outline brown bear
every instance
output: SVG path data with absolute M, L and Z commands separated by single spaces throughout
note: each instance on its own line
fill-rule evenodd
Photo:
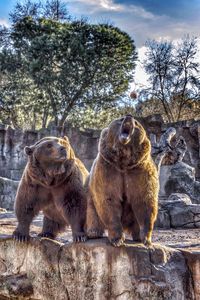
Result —
M 25 152 L 28 156 L 28 161 L 22 176 L 18 189 L 15 201 L 15 211 L 18 221 L 18 225 L 13 233 L 13 237 L 19 241 L 27 241 L 29 238 L 29 231 L 30 225 L 34 217 L 42 210 L 44 215 L 42 232 L 38 235 L 44 237 L 55 238 L 58 232 L 63 231 L 66 225 L 70 225 L 72 230 L 73 241 L 77 242 L 86 240 L 85 226 L 87 201 L 84 186 L 85 181 L 88 175 L 88 172 L 82 162 L 76 157 L 67 137 L 62 138 L 52 137 L 46 137 L 29 147 L 25 147 Z
M 99 149 L 98 154 L 93 164 L 89 178 L 89 189 L 87 215 L 87 229 L 89 238 L 97 238 L 103 235 L 104 229 L 108 230 L 108 236 L 111 243 L 116 246 L 122 245 L 125 238 L 123 232 L 124 231 L 132 235 L 133 240 L 141 242 L 147 245 L 151 244 L 151 237 L 154 224 L 157 216 L 158 202 L 158 192 L 159 186 L 157 169 L 151 157 L 151 144 L 142 125 L 130 115 L 128 115 L 122 118 L 114 120 L 109 126 L 102 131 L 99 144 Z

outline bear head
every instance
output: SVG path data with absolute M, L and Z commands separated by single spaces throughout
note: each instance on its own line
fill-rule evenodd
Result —
M 73 150 L 71 146 L 67 137 L 62 138 L 52 137 L 45 137 L 40 140 L 31 146 L 26 146 L 24 150 L 28 157 L 29 162 L 27 167 L 27 171 L 30 177 L 34 178 L 38 181 L 44 185 L 50 185 L 53 183 L 58 183 L 70 174 L 74 165 L 75 157 Z
M 141 162 L 145 157 L 149 156 L 151 151 L 151 147 L 150 142 L 143 127 L 132 115 L 129 114 L 121 118 L 116 119 L 111 122 L 108 127 L 103 130 L 101 134 L 99 146 L 99 151 L 105 159 L 114 163 L 120 165 L 124 168 L 133 166 Z
M 74 157 L 74 153 L 70 145 L 68 138 L 66 136 L 63 138 L 51 137 L 47 137 L 43 138 L 31 146 L 26 146 L 24 150 L 26 154 L 30 157 L 34 157 L 37 161 L 41 162 L 52 163 L 61 163 L 66 160 L 69 159 L 73 159 Z

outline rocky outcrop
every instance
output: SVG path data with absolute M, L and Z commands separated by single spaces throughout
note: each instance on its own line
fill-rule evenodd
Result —
M 43 238 L 39 239 L 37 235 L 41 230 L 43 217 L 41 214 L 34 219 L 30 232 L 32 238 L 29 243 L 18 243 L 12 240 L 11 235 L 16 225 L 16 219 L 13 213 L 0 209 L 0 299 L 28 299 L 41 300 L 68 299 L 77 300 L 88 299 L 98 300 L 116 299 L 129 300 L 150 299 L 159 300 L 164 299 L 169 300 L 199 300 L 199 272 L 200 256 L 199 229 L 169 230 L 153 230 L 153 247 L 147 248 L 140 244 L 135 244 L 127 239 L 125 246 L 118 248 L 112 247 L 106 238 L 88 241 L 80 244 L 72 244 L 72 233 L 67 227 L 65 232 L 58 237 L 56 241 Z M 186 197 L 184 202 L 190 205 L 190 200 Z M 179 198 L 173 200 L 178 202 Z
M 29 243 L 19 244 L 8 238 L 0 238 L 0 268 L 1 272 L 0 283 L 0 295 L 3 297 L 22 299 L 36 299 L 49 300 L 53 299 L 80 300 L 85 299 L 89 300 L 93 299 L 97 300 L 116 299 L 124 300 L 133 299 L 154 299 L 158 300 L 165 299 L 175 300 L 180 299 L 195 299 L 199 292 L 198 287 L 193 287 L 193 276 L 197 276 L 196 273 L 189 269 L 184 256 L 180 251 L 157 245 L 155 245 L 148 249 L 140 244 L 127 244 L 125 247 L 115 248 L 108 244 L 107 240 L 103 239 L 88 242 L 84 244 L 62 244 L 46 239 L 38 240 L 34 239 Z
M 200 204 L 192 204 L 192 203 L 189 197 L 185 194 L 179 194 L 173 193 L 175 194 L 171 194 L 169 198 L 165 201 L 160 201 L 159 206 L 159 210 L 158 217 L 156 223 L 156 227 L 165 229 L 174 228 L 178 229 L 181 228 L 200 228 Z
M 183 162 L 181 162 L 174 165 L 172 165 L 168 170 L 168 176 L 163 177 L 162 188 L 162 190 L 164 184 L 164 187 L 165 195 L 168 196 L 172 193 L 184 193 L 188 195 L 191 199 L 193 204 L 194 203 L 200 204 L 200 182 L 195 179 L 195 169 L 192 167 Z
M 110 299 L 129 300 L 133 299 L 172 300 L 200 300 L 200 246 L 199 239 L 200 217 L 200 183 L 195 179 L 195 175 L 200 178 L 199 163 L 200 152 L 199 123 L 194 121 L 165 125 L 160 118 L 155 116 L 146 118 L 143 123 L 149 135 L 153 135 L 154 142 L 159 140 L 165 130 L 170 126 L 175 127 L 178 137 L 183 136 L 187 144 L 187 149 L 184 159 L 185 163 L 179 162 L 174 165 L 167 165 L 161 166 L 160 182 L 161 186 L 161 198 L 157 223 L 157 229 L 153 233 L 153 242 L 163 244 L 161 245 L 155 244 L 149 249 L 140 244 L 133 244 L 128 241 L 124 247 L 115 248 L 110 245 L 106 238 L 98 240 L 89 241 L 85 244 L 71 244 L 71 232 L 68 230 L 55 241 L 36 238 L 37 234 L 41 231 L 42 215 L 38 216 L 31 226 L 31 236 L 33 237 L 29 243 L 16 243 L 10 237 L 16 225 L 16 219 L 13 213 L 0 209 L 0 299 L 47 299 L 98 300 Z M 32 144 L 38 139 L 48 135 L 68 135 L 77 154 L 84 162 L 89 169 L 97 151 L 97 145 L 100 132 L 91 130 L 80 131 L 69 126 L 59 128 L 51 126 L 51 128 L 39 131 L 21 131 L 10 128 L 0 127 L 0 175 L 13 179 L 0 178 L 0 208 L 12 209 L 17 186 L 26 162 L 23 152 L 24 146 Z M 196 168 L 188 166 L 188 163 Z
M 193 298 L 196 300 L 200 299 L 200 248 L 197 250 L 193 250 L 189 249 L 185 250 L 182 250 L 182 254 L 183 252 L 185 259 L 186 257 L 186 262 L 192 275 L 193 287 Z

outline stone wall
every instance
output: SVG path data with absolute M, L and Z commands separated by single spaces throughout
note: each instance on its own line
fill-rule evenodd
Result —
M 26 145 L 31 145 L 44 136 L 61 136 L 66 135 L 68 136 L 77 156 L 83 161 L 89 170 L 97 153 L 97 147 L 100 134 L 99 130 L 79 130 L 66 125 L 63 129 L 52 126 L 46 129 L 37 131 L 27 131 L 15 130 L 10 127 L 7 128 L 1 124 L 0 129 L 0 176 L 15 180 L 19 180 L 23 171 L 26 162 L 26 158 L 24 154 L 23 150 Z M 174 142 L 182 135 L 185 139 L 188 147 L 188 149 L 184 158 L 184 161 L 195 168 L 196 172 L 196 177 L 200 179 L 200 120 L 196 121 L 192 120 L 170 124 L 165 124 L 159 115 L 154 115 L 139 120 L 143 125 L 151 138 L 154 136 L 158 140 L 163 132 L 169 127 L 172 126 L 176 128 L 177 133 Z
M 189 165 L 195 168 L 196 178 L 200 180 L 200 120 L 195 121 L 195 120 L 182 121 L 174 123 L 164 123 L 162 119 L 159 115 L 153 115 L 146 118 L 140 120 L 143 125 L 148 133 L 148 134 L 152 141 L 154 135 L 157 141 L 163 132 L 164 132 L 170 127 L 174 127 L 176 130 L 176 134 L 172 141 L 172 145 L 175 145 L 177 140 L 181 135 L 185 139 L 187 146 L 187 150 L 185 155 L 183 161 Z M 168 165 L 168 162 L 163 163 Z
M 96 157 L 100 132 L 99 130 L 79 130 L 68 125 L 62 128 L 51 126 L 47 129 L 36 131 L 27 131 L 15 130 L 10 127 L 6 127 L 2 125 L 0 127 L 0 206 L 9 209 L 13 206 L 13 201 L 17 185 L 16 181 L 20 180 L 23 171 L 27 160 L 23 150 L 26 145 L 30 145 L 45 136 L 68 136 L 77 156 L 81 159 L 89 170 L 95 157 Z M 185 138 L 188 148 L 183 161 L 190 166 L 194 176 L 186 178 L 184 169 L 182 164 L 182 169 L 176 165 L 170 164 L 165 160 L 160 172 L 160 199 L 167 199 L 171 193 L 184 193 L 189 195 L 193 203 L 200 203 L 199 190 L 200 192 L 200 183 L 198 180 L 200 177 L 200 121 L 193 121 L 195 120 L 173 123 L 175 124 L 165 124 L 159 115 L 154 115 L 139 120 L 145 128 L 151 140 L 158 141 L 163 132 L 165 132 L 168 127 L 176 127 L 176 135 L 172 140 L 172 145 L 175 144 L 177 139 L 181 136 Z M 177 176 L 177 169 L 178 167 L 180 177 Z M 13 183 L 7 179 L 15 180 Z M 190 167 L 187 168 L 189 172 Z
M 66 135 L 68 136 L 77 156 L 83 161 L 89 170 L 95 157 L 97 153 L 97 148 L 100 131 L 92 130 L 85 130 L 83 131 L 67 126 L 63 129 L 56 127 L 51 126 L 51 127 L 44 130 L 34 131 L 27 131 L 15 130 L 10 127 L 0 126 L 0 177 L 5 177 L 14 180 L 19 180 L 21 176 L 26 163 L 26 157 L 24 153 L 24 146 L 34 144 L 38 140 L 45 136 L 58 136 L 58 137 Z

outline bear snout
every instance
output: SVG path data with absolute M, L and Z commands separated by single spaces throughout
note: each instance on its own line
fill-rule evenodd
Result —
M 62 146 L 61 146 L 59 150 L 61 156 L 65 156 L 66 158 L 67 153 L 66 148 Z

